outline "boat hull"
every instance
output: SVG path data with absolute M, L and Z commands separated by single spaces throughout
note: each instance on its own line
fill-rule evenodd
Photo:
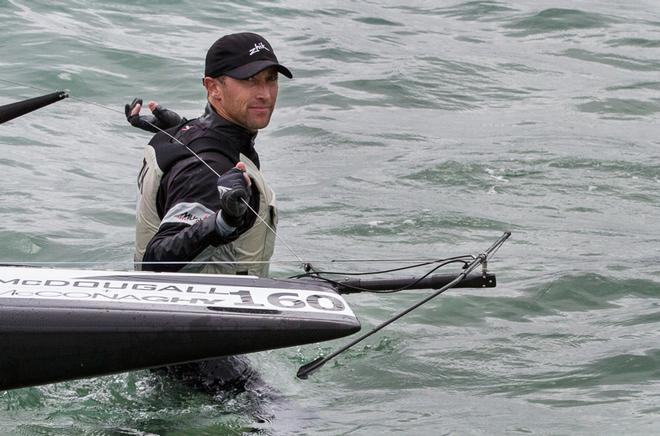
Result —
M 331 287 L 292 280 L 260 279 L 255 277 L 185 274 L 168 274 L 0 267 L 0 389 L 8 389 L 79 378 L 293 346 L 339 338 L 359 331 L 360 324 L 346 302 Z

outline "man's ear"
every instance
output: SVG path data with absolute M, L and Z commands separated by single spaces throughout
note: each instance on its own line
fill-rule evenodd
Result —
M 204 77 L 203 82 L 204 86 L 206 89 L 208 95 L 216 99 L 220 100 L 222 96 L 222 91 L 220 85 L 224 82 L 222 78 L 215 79 L 210 77 Z

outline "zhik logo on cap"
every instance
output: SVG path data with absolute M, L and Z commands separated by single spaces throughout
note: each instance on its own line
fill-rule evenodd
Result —
M 249 54 L 251 56 L 263 49 L 270 51 L 262 42 L 258 42 L 260 43 L 255 43 L 254 48 L 250 49 Z

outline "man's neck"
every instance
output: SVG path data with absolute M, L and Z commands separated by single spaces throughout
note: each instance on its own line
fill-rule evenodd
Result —
M 216 103 L 216 101 L 209 97 L 208 102 L 209 107 L 215 112 L 215 114 L 227 121 L 245 130 L 254 136 L 256 136 L 258 132 L 257 130 L 252 130 L 238 123 L 229 116 L 225 112 L 223 107 Z

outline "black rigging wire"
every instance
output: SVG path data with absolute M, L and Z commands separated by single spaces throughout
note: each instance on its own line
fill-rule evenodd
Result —
M 413 287 L 439 269 L 450 264 L 457 263 L 463 264 L 463 269 L 470 263 L 466 260 L 475 258 L 471 255 L 463 255 L 424 262 L 412 265 L 384 270 L 361 272 L 349 272 L 331 271 L 315 270 L 311 265 L 307 265 L 309 271 L 305 273 L 292 276 L 288 278 L 297 279 L 312 278 L 326 282 L 333 286 L 360 292 L 382 293 L 382 294 L 399 292 Z M 418 268 L 430 265 L 436 265 L 420 277 L 405 286 L 396 289 L 388 290 L 376 290 L 363 288 L 326 277 L 328 275 L 356 276 L 377 275 Z

